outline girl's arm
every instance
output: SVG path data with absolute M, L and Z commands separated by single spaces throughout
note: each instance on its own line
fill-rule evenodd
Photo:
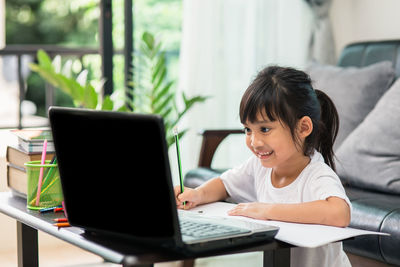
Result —
M 218 201 L 223 200 L 227 198 L 228 194 L 222 181 L 219 177 L 210 180 L 195 189 L 188 188 L 184 187 L 184 191 L 181 195 L 179 186 L 175 187 L 175 192 L 177 207 L 183 209 L 183 208 L 188 209 L 192 208 L 198 205 Z M 186 202 L 184 206 L 183 202 Z
M 308 202 L 292 204 L 283 204 L 253 203 L 242 203 L 238 205 L 229 212 L 229 215 L 234 215 L 245 216 L 257 219 L 270 220 L 284 221 L 288 222 L 320 224 L 341 227 L 345 227 L 349 225 L 350 221 L 350 208 L 346 201 L 338 197 L 330 197 L 325 200 L 320 200 Z

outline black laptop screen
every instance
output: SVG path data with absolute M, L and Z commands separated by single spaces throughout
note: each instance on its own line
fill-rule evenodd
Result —
M 58 108 L 51 108 L 49 114 L 58 162 L 68 218 L 72 225 L 80 226 L 90 230 L 124 234 L 141 237 L 170 237 L 174 235 L 175 214 L 170 173 L 163 124 L 160 117 L 149 115 L 140 115 L 129 113 L 91 111 L 78 109 Z

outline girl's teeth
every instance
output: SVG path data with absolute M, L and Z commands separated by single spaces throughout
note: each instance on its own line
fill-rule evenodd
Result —
M 265 156 L 273 154 L 272 153 L 272 151 L 270 152 L 258 153 L 259 156 Z

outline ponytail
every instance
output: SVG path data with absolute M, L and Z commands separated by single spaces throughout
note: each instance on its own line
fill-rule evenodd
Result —
M 321 153 L 324 158 L 325 162 L 335 171 L 335 163 L 334 158 L 333 145 L 336 139 L 339 128 L 339 117 L 336 109 L 334 104 L 327 94 L 317 89 L 315 91 L 321 107 L 321 114 L 319 123 L 318 127 L 319 131 L 316 142 L 316 149 Z

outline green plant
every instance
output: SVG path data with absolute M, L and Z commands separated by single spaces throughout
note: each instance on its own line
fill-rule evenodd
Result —
M 37 53 L 38 64 L 30 64 L 30 68 L 37 73 L 47 82 L 53 86 L 59 88 L 72 98 L 73 102 L 76 107 L 83 107 L 91 109 L 114 110 L 114 104 L 110 97 L 111 96 L 102 97 L 102 82 L 100 87 L 96 88 L 87 80 L 87 70 L 84 70 L 75 78 L 71 70 L 71 62 L 69 59 L 63 66 L 61 63 L 61 56 L 56 56 L 52 62 L 46 51 L 40 50 Z
M 130 93 L 133 96 L 128 103 L 132 104 L 133 112 L 157 114 L 163 117 L 166 130 L 166 137 L 168 146 L 174 143 L 174 138 L 172 130 L 188 110 L 192 108 L 194 104 L 203 102 L 209 97 L 201 96 L 196 96 L 189 98 L 183 93 L 181 95 L 183 107 L 179 109 L 176 102 L 177 98 L 176 91 L 173 90 L 174 81 L 167 80 L 167 64 L 165 51 L 161 51 L 161 42 L 156 41 L 152 34 L 145 32 L 142 36 L 142 41 L 139 53 L 135 53 L 136 61 L 138 63 L 135 67 L 135 79 L 131 82 L 134 88 Z M 44 50 L 39 50 L 37 54 L 38 64 L 30 64 L 31 69 L 39 74 L 42 78 L 55 87 L 59 88 L 64 92 L 71 97 L 75 106 L 93 109 L 125 111 L 129 111 L 125 105 L 118 106 L 111 95 L 103 97 L 102 86 L 105 83 L 101 81 L 96 89 L 87 79 L 87 70 L 84 70 L 76 76 L 72 73 L 70 61 L 62 65 L 60 56 L 56 56 L 53 62 Z M 179 132 L 179 137 L 182 137 L 188 130 L 184 129 Z
M 135 112 L 157 114 L 163 117 L 165 126 L 168 145 L 174 144 L 174 138 L 172 130 L 178 123 L 188 110 L 192 108 L 194 104 L 205 101 L 208 97 L 200 96 L 187 97 L 184 92 L 180 95 L 182 104 L 179 108 L 177 104 L 177 96 L 176 92 L 173 88 L 175 81 L 168 79 L 167 70 L 167 63 L 166 52 L 161 49 L 162 43 L 156 40 L 152 34 L 148 32 L 143 32 L 139 50 L 134 56 L 136 64 L 134 64 L 135 68 L 134 80 L 130 82 L 134 89 L 130 92 L 133 96 L 132 105 Z M 180 129 L 180 137 L 184 135 L 187 129 Z

